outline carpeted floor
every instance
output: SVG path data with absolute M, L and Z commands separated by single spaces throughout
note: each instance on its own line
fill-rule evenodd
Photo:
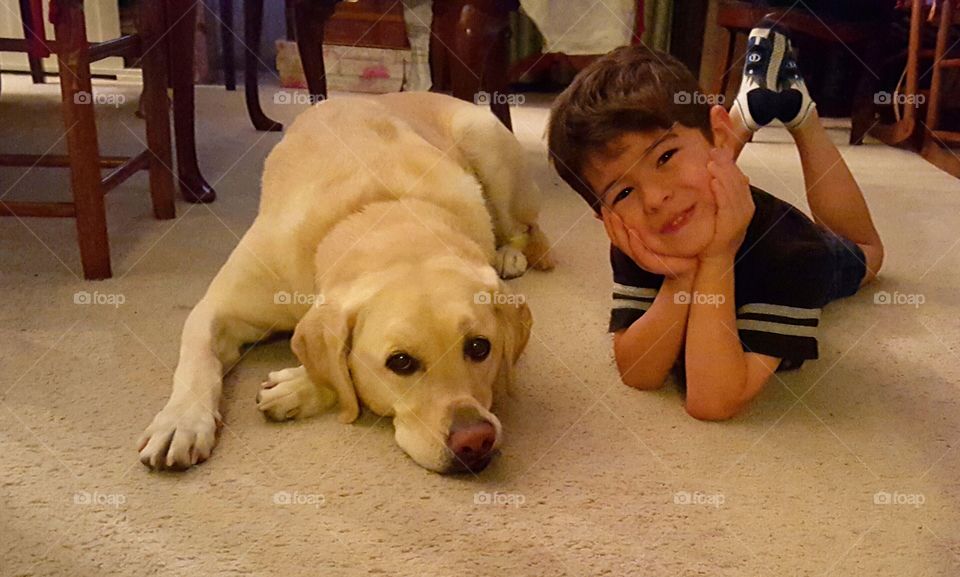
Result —
M 542 225 L 556 244 L 557 270 L 510 281 L 530 302 L 535 324 L 513 397 L 498 407 L 507 434 L 502 454 L 480 477 L 443 477 L 418 468 L 393 444 L 391 425 L 368 414 L 348 427 L 330 415 L 292 424 L 269 424 L 255 409 L 254 397 L 263 376 L 294 361 L 286 340 L 252 348 L 226 381 L 223 432 L 212 460 L 183 474 L 151 473 L 136 460 L 135 440 L 167 398 L 184 318 L 255 215 L 262 160 L 282 135 L 254 132 L 246 117 L 241 94 L 209 86 L 198 90 L 200 164 L 220 196 L 211 206 L 179 203 L 176 221 L 153 221 L 143 173 L 107 197 L 114 278 L 103 282 L 82 282 L 72 220 L 0 219 L 0 364 L 0 575 L 384 575 L 949 576 L 960 574 L 960 323 L 960 183 L 910 153 L 874 144 L 840 149 L 866 192 L 889 253 L 880 283 L 824 311 L 820 359 L 773 381 L 745 415 L 723 424 L 701 423 L 685 415 L 677 387 L 646 394 L 619 385 L 605 328 L 611 298 L 604 229 L 547 167 L 542 137 L 548 100 L 531 97 L 514 111 L 514 122 L 545 194 Z M 0 106 L 0 152 L 63 151 L 57 86 L 31 87 L 24 77 L 5 76 Z M 802 206 L 802 174 L 785 130 L 764 129 L 739 162 L 754 183 Z M 143 123 L 134 117 L 135 88 L 103 88 L 127 97 L 125 105 L 99 107 L 105 155 L 137 150 Z M 67 172 L 54 169 L 1 169 L 2 198 L 64 198 Z M 286 123 L 304 106 L 275 104 L 265 90 L 265 109 Z M 901 304 L 874 304 L 880 290 Z M 831 130 L 837 143 L 846 142 L 846 129 Z M 96 304 L 75 304 L 85 290 Z

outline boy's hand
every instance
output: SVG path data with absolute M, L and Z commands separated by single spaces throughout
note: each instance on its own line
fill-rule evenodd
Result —
M 716 202 L 716 225 L 714 238 L 699 256 L 701 260 L 735 255 L 744 240 L 747 228 L 755 212 L 755 207 L 749 185 L 749 178 L 741 172 L 734 162 L 732 151 L 725 149 L 712 149 L 707 167 L 712 177 L 711 186 Z
M 614 245 L 640 267 L 652 273 L 666 276 L 674 279 L 691 277 L 695 274 L 699 264 L 697 258 L 674 257 L 662 255 L 655 253 L 648 248 L 636 232 L 628 228 L 619 216 L 605 207 L 601 207 L 601 213 L 602 219 L 608 236 Z

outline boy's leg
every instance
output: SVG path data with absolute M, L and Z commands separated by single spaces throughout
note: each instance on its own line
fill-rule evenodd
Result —
M 866 273 L 860 285 L 871 281 L 879 271 L 883 258 L 883 247 L 860 189 L 836 147 L 829 138 L 820 121 L 796 63 L 796 57 L 789 38 L 766 19 L 751 31 L 741 91 L 730 112 L 736 140 L 734 150 L 735 158 L 739 155 L 753 131 L 776 118 L 782 121 L 794 137 L 800 155 L 808 201 L 815 221 L 833 232 L 858 244 L 865 256 Z
M 791 133 L 797 145 L 801 161 L 808 203 L 815 221 L 836 234 L 856 243 L 864 253 L 866 270 L 861 286 L 876 277 L 883 260 L 883 246 L 862 193 L 841 155 L 823 127 L 797 64 L 795 52 L 788 41 L 777 82 L 781 99 L 781 110 L 778 116 Z
M 733 145 L 734 161 L 738 158 L 744 147 L 749 142 L 754 131 L 748 128 L 742 116 L 739 108 L 735 107 L 730 109 L 729 114 L 733 128 L 734 138 L 734 147 Z
M 861 285 L 874 279 L 883 261 L 883 246 L 862 193 L 845 162 L 823 127 L 815 110 L 811 110 L 805 120 L 791 131 L 797 146 L 801 160 L 808 203 L 815 221 L 837 234 L 857 243 L 864 252 L 867 271 Z
M 784 57 L 789 47 L 789 42 L 786 36 L 776 30 L 774 22 L 765 18 L 749 33 L 743 71 L 738 94 L 729 111 L 735 137 L 734 148 L 734 160 L 738 157 L 754 131 L 776 119 L 780 106 L 780 100 L 777 90 L 777 80 Z

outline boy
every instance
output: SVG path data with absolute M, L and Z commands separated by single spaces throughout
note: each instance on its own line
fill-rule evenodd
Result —
M 676 364 L 686 384 L 686 411 L 697 419 L 720 420 L 735 416 L 762 388 L 776 369 L 797 368 L 804 360 L 817 358 L 816 330 L 822 305 L 853 293 L 876 276 L 883 261 L 883 247 L 859 187 L 821 123 L 801 77 L 789 39 L 766 20 L 750 33 L 742 87 L 729 115 L 723 107 L 704 104 L 696 81 L 686 68 L 671 56 L 637 46 L 616 49 L 584 69 L 553 105 L 548 132 L 551 159 L 560 176 L 591 205 L 610 238 L 615 297 L 609 329 L 614 335 L 615 359 L 624 384 L 640 389 L 658 389 Z M 777 118 L 790 130 L 799 151 L 812 220 L 792 206 L 752 186 L 734 162 L 753 131 Z

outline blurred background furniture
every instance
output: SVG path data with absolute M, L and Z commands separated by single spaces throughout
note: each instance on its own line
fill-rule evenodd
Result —
M 739 78 L 742 65 L 743 52 L 737 48 L 745 45 L 745 39 L 751 29 L 767 15 L 787 32 L 798 48 L 800 64 L 812 96 L 819 105 L 822 101 L 818 92 L 818 77 L 822 75 L 823 67 L 815 65 L 814 60 L 803 58 L 813 45 L 826 45 L 851 53 L 859 64 L 852 65 L 855 75 L 852 79 L 851 144 L 860 144 L 873 121 L 873 95 L 876 91 L 876 82 L 879 78 L 876 72 L 880 46 L 886 39 L 885 33 L 894 5 L 892 0 L 876 2 L 875 11 L 867 21 L 845 21 L 817 12 L 809 12 L 792 5 L 786 9 L 737 0 L 721 0 L 717 10 L 717 24 L 728 31 L 728 41 L 724 59 L 718 61 L 713 92 L 724 95 L 724 102 L 733 102 L 739 86 L 730 86 L 731 75 Z
M 55 53 L 58 62 L 63 118 L 66 131 L 67 155 L 15 154 L 0 150 L 0 165 L 28 167 L 70 167 L 72 202 L 0 201 L 0 216 L 29 217 L 75 217 L 84 278 L 103 279 L 111 276 L 110 256 L 104 196 L 137 171 L 148 169 L 154 216 L 159 219 L 172 219 L 175 214 L 173 191 L 169 105 L 167 97 L 167 56 L 164 43 L 164 8 L 161 0 L 140 0 L 139 32 L 108 41 L 91 43 L 87 39 L 82 0 L 51 0 L 50 19 L 55 28 L 55 38 L 49 41 L 43 31 L 40 0 L 28 0 L 30 6 L 24 6 L 26 39 L 0 38 L 0 51 L 29 52 L 36 59 Z M 100 156 L 94 107 L 97 100 L 91 85 L 90 62 L 116 55 L 136 56 L 142 60 L 144 90 L 142 98 L 146 125 L 147 149 L 132 157 L 108 157 Z M 114 169 L 102 178 L 100 170 L 105 168 Z M 34 69 L 34 81 L 42 80 Z
M 518 0 L 443 0 L 434 2 L 430 54 L 435 89 L 451 91 L 458 98 L 475 101 L 477 93 L 506 94 L 508 90 L 508 61 L 509 15 L 519 7 Z M 394 1 L 367 0 L 353 3 L 340 0 L 285 0 L 287 39 L 308 38 L 309 42 L 298 42 L 297 46 L 309 93 L 316 100 L 327 96 L 327 78 L 323 55 L 324 41 L 351 46 L 394 47 L 407 44 L 401 3 Z M 244 59 L 247 106 L 253 124 L 259 130 L 281 130 L 282 125 L 265 117 L 259 102 L 257 66 L 260 62 L 259 49 L 262 32 L 263 0 L 244 0 L 244 37 L 246 46 Z M 232 0 L 221 0 L 221 13 L 231 18 L 222 18 L 221 39 L 225 47 L 225 77 L 228 87 L 233 81 L 232 63 Z M 491 99 L 490 108 L 506 126 L 510 126 L 509 107 L 505 99 Z
M 581 26 L 578 15 L 574 12 L 552 24 L 543 21 L 551 17 L 551 7 L 550 2 L 535 8 L 535 13 L 531 17 L 538 27 L 552 27 L 555 38 L 543 38 L 541 49 L 513 63 L 508 76 L 511 83 L 517 83 L 526 80 L 556 79 L 580 71 L 601 55 L 619 46 L 641 44 L 644 31 L 644 4 L 641 0 L 620 4 L 628 14 L 620 15 L 606 11 L 600 13 L 601 20 L 595 23 L 601 24 L 604 18 L 615 26 L 614 33 L 599 34 L 597 37 L 568 41 L 566 31 Z M 570 22 L 571 18 L 575 22 L 571 28 Z
M 433 6 L 434 16 L 430 46 L 431 68 L 435 90 L 449 90 L 455 97 L 474 102 L 482 92 L 493 96 L 488 99 L 489 107 L 505 126 L 512 129 L 509 105 L 509 24 L 510 13 L 519 9 L 519 0 L 434 0 Z
M 192 0 L 163 0 L 165 4 L 163 26 L 168 47 L 170 74 L 170 85 L 173 96 L 173 109 L 178 181 L 182 196 L 187 202 L 206 203 L 214 201 L 216 197 L 215 191 L 202 175 L 197 158 L 195 130 L 194 64 L 195 58 L 195 41 L 198 3 Z
M 958 101 L 958 92 L 956 78 L 951 89 L 947 87 L 945 78 L 949 71 L 960 69 L 960 53 L 957 49 L 958 39 L 957 31 L 960 26 L 960 3 L 955 0 L 936 0 L 933 4 L 929 20 L 937 23 L 937 33 L 936 42 L 932 55 L 932 75 L 921 154 L 931 163 L 956 176 L 960 176 L 960 158 L 950 150 L 950 145 L 960 145 L 960 130 L 945 128 L 944 123 L 944 103 Z M 914 4 L 920 3 L 914 0 Z

